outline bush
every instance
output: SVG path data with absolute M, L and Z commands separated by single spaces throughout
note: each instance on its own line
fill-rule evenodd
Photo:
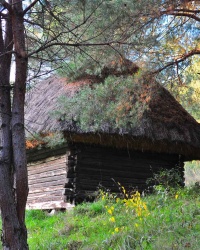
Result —
M 159 172 L 155 173 L 153 173 L 153 177 L 148 179 L 147 182 L 148 185 L 152 185 L 154 186 L 154 190 L 158 190 L 158 186 L 169 191 L 169 190 L 178 188 L 182 186 L 183 180 L 181 173 L 179 169 L 180 168 L 164 169 L 162 168 Z

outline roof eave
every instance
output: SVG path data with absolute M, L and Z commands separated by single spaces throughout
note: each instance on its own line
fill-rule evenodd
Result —
M 82 133 L 68 132 L 64 132 L 65 136 L 69 142 L 78 143 L 93 144 L 110 147 L 122 148 L 126 148 L 130 150 L 136 150 L 145 152 L 161 153 L 174 154 L 181 155 L 185 161 L 200 160 L 200 147 L 195 147 L 186 143 L 180 141 L 176 141 L 172 142 L 165 140 L 158 140 L 154 141 L 146 137 L 139 137 L 131 136 L 127 134 L 122 135 L 116 134 L 91 133 Z

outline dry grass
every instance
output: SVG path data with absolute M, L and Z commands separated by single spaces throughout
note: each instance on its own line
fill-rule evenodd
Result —
M 196 184 L 194 183 L 199 182 L 200 184 L 200 161 L 192 161 L 194 162 L 189 162 L 185 164 L 185 182 L 186 186 L 190 186 Z

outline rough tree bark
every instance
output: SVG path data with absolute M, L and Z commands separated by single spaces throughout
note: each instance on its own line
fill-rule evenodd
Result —
M 5 21 L 6 31 L 4 35 L 2 30 L 0 30 L 0 52 L 1 54 L 0 63 L 0 133 L 1 142 L 0 149 L 0 200 L 2 223 L 2 235 L 3 249 L 8 250 L 14 250 L 18 249 L 23 250 L 28 249 L 27 240 L 27 232 L 25 224 L 25 210 L 28 191 L 28 180 L 27 175 L 25 143 L 24 120 L 24 104 L 26 84 L 27 58 L 25 48 L 25 30 L 23 22 L 23 16 L 22 1 L 14 0 L 6 3 L 8 11 Z M 13 88 L 13 95 L 10 94 L 12 88 L 10 84 L 11 53 L 9 52 L 13 50 L 13 43 L 16 65 L 16 79 Z M 12 106 L 11 103 L 11 96 L 12 96 Z M 2 23 L 0 23 L 1 27 L 2 29 Z

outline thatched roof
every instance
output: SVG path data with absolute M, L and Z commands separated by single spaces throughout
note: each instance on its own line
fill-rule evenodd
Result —
M 169 153 L 174 154 L 179 154 L 183 156 L 185 160 L 200 159 L 200 125 L 175 99 L 166 89 L 153 80 L 148 84 L 149 79 L 144 79 L 140 86 L 140 91 L 137 97 L 137 105 L 145 102 L 145 107 L 140 113 L 136 122 L 129 127 L 126 122 L 126 126 L 115 126 L 111 123 L 102 121 L 99 127 L 91 125 L 86 128 L 81 127 L 79 121 L 69 120 L 65 120 L 61 122 L 50 114 L 53 110 L 57 110 L 60 108 L 56 99 L 61 95 L 65 95 L 72 99 L 76 92 L 80 91 L 84 85 L 90 85 L 92 81 L 90 77 L 71 83 L 67 83 L 67 79 L 63 78 L 53 77 L 39 83 L 27 96 L 27 106 L 25 110 L 26 129 L 32 133 L 43 133 L 51 131 L 60 130 L 64 131 L 69 140 L 79 142 L 94 143 L 102 145 L 112 145 L 118 147 L 123 147 L 132 148 L 138 150 Z M 135 108 L 136 104 L 133 97 L 131 100 L 132 104 L 128 114 Z M 129 116 L 130 122 L 134 117 Z
M 31 90 L 27 92 L 26 96 L 25 109 L 25 125 L 27 134 L 32 133 L 30 134 L 48 133 L 52 131 L 60 130 L 61 129 L 60 125 L 58 121 L 52 114 L 52 112 L 58 110 L 59 106 L 57 100 L 59 96 L 64 95 L 69 96 L 73 96 L 76 91 L 83 85 L 91 83 L 91 79 L 89 78 L 78 80 L 79 81 L 69 83 L 67 79 L 54 76 L 47 79 L 36 84 Z

